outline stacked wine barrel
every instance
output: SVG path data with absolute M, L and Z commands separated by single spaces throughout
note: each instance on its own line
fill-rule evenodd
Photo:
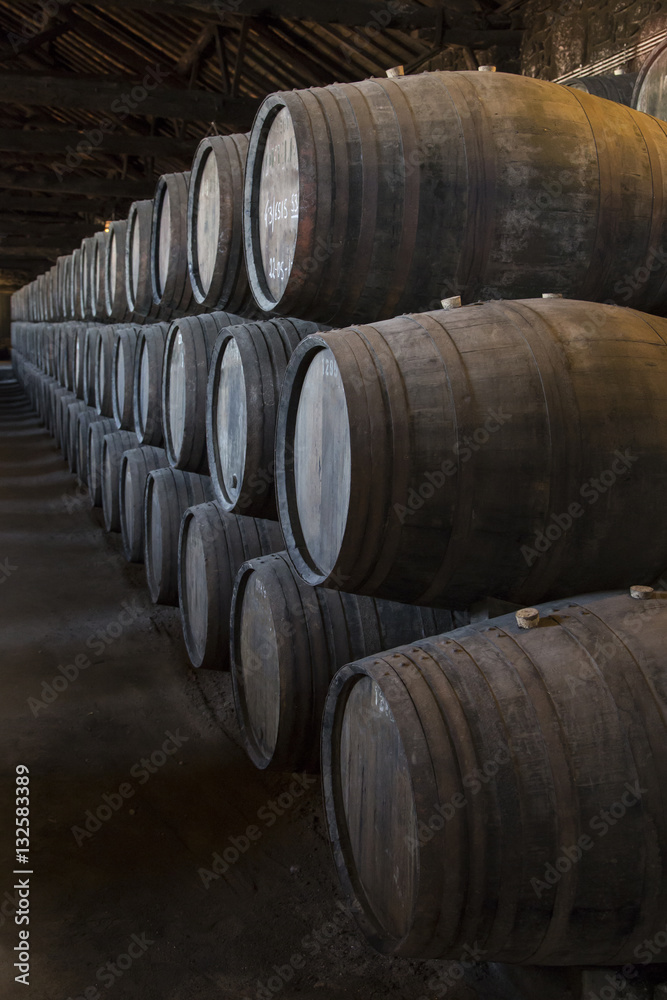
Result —
M 473 940 L 489 963 L 606 966 L 636 961 L 638 947 L 667 926 L 667 819 L 661 793 L 667 782 L 667 602 L 651 588 L 667 565 L 667 284 L 662 250 L 667 234 L 667 124 L 627 107 L 630 81 L 576 81 L 569 87 L 506 74 L 440 72 L 273 94 L 263 102 L 250 135 L 212 136 L 201 141 L 189 172 L 161 176 L 155 193 L 13 296 L 14 370 L 110 533 L 120 533 L 126 560 L 142 565 L 152 601 L 177 609 L 191 667 L 229 672 L 242 742 L 256 768 L 321 771 L 335 866 L 365 934 L 381 952 L 414 958 L 457 958 Z

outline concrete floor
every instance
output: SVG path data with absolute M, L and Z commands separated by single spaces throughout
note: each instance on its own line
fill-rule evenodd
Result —
M 318 781 L 304 789 L 290 776 L 258 773 L 243 754 L 235 727 L 228 676 L 190 670 L 181 637 L 178 611 L 149 605 L 141 566 L 127 565 L 120 552 L 120 537 L 104 535 L 99 511 L 92 511 L 15 382 L 0 378 L 0 712 L 6 763 L 0 797 L 0 904 L 1 996 L 48 1000 L 107 996 L 148 1000 L 256 1000 L 279 996 L 318 1000 L 448 997 L 452 1000 L 487 1000 L 512 996 L 491 966 L 466 972 L 466 984 L 447 979 L 447 963 L 411 963 L 379 957 L 365 942 L 343 905 L 325 836 Z M 18 928 L 14 922 L 14 768 L 27 764 L 31 779 L 30 925 L 31 965 L 29 989 L 13 981 Z M 232 861 L 222 876 L 212 870 L 215 852 Z M 89 663 L 74 677 L 76 664 Z M 99 809 L 103 822 L 90 819 Z

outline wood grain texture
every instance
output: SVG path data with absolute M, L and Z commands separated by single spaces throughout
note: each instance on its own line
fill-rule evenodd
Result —
M 336 671 L 347 662 L 393 646 L 452 629 L 469 621 L 469 614 L 409 606 L 308 586 L 299 578 L 285 551 L 252 559 L 239 570 L 235 583 L 231 611 L 231 664 L 236 714 L 247 753 L 257 768 L 318 771 L 320 729 L 327 688 Z
M 211 362 L 207 392 L 206 425 L 208 460 L 217 500 L 230 512 L 277 520 L 274 486 L 274 457 L 276 414 L 285 371 L 292 352 L 303 338 L 322 327 L 307 321 L 277 318 L 269 321 L 242 324 L 222 330 L 216 342 Z
M 411 316 L 306 338 L 295 350 L 284 383 L 277 428 L 276 479 L 281 521 L 288 551 L 306 582 L 412 603 L 464 608 L 487 595 L 529 606 L 542 599 L 653 581 L 667 565 L 667 525 L 659 512 L 667 498 L 667 480 L 663 458 L 667 446 L 661 415 L 667 399 L 667 320 L 617 307 L 554 298 L 491 303 Z M 297 480 L 299 453 L 295 446 L 295 429 L 304 380 L 311 365 L 320 365 L 323 347 L 333 355 L 341 375 L 350 437 L 350 499 L 340 549 L 320 552 L 318 530 L 330 540 L 348 491 L 344 456 L 326 470 L 328 488 L 320 494 L 308 475 Z M 322 401 L 314 397 L 302 412 L 305 426 L 318 428 Z M 332 439 L 330 457 L 341 444 L 338 417 L 321 434 Z
M 274 94 L 264 100 L 251 131 L 244 200 L 244 238 L 250 287 L 261 309 L 344 326 L 438 307 L 441 299 L 460 294 L 465 304 L 485 298 L 517 298 L 555 291 L 578 299 L 607 300 L 661 314 L 666 308 L 664 266 L 655 265 L 639 283 L 632 278 L 638 268 L 647 269 L 667 239 L 667 124 L 575 89 L 508 73 L 435 72 Z M 284 173 L 287 137 L 272 134 L 289 118 L 294 133 L 299 177 Z
M 526 632 L 511 614 L 345 665 L 333 680 L 326 702 L 322 740 L 325 807 L 336 867 L 345 893 L 359 902 L 357 919 L 369 940 L 379 951 L 414 959 L 454 959 L 466 943 L 474 940 L 491 962 L 551 966 L 612 966 L 635 961 L 640 947 L 667 924 L 667 816 L 663 793 L 667 771 L 667 604 L 663 601 L 636 602 L 626 593 L 593 595 L 540 606 L 540 626 Z
M 213 491 L 209 477 L 168 468 L 149 473 L 147 478 L 144 505 L 145 562 L 147 583 L 153 603 L 178 606 L 178 575 L 179 533 L 183 515 L 188 508 L 213 500 Z
M 227 513 L 216 501 L 189 508 L 183 516 L 179 544 L 179 601 L 184 639 L 191 663 L 198 668 L 229 670 L 230 614 L 235 577 L 241 565 L 249 559 L 280 549 L 283 543 L 279 527 L 276 523 Z

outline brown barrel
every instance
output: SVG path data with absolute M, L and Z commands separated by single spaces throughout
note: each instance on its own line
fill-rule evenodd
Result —
M 184 514 L 180 532 L 178 565 L 179 601 L 184 639 L 191 663 L 196 667 L 219 670 L 230 670 L 230 611 L 235 577 L 242 564 L 248 560 L 282 549 L 283 543 L 278 523 L 229 514 L 215 501 L 190 508 Z
M 351 663 L 336 674 L 325 707 L 322 750 L 325 807 L 336 865 L 345 891 L 356 900 L 359 923 L 375 947 L 384 952 L 412 958 L 455 958 L 473 941 L 486 961 L 534 965 L 618 965 L 635 962 L 667 924 L 667 814 L 663 797 L 667 781 L 667 601 L 635 601 L 627 593 L 586 596 L 540 607 L 539 627 L 523 630 L 513 614 Z
M 187 248 L 187 213 L 190 172 L 161 175 L 158 181 L 153 206 L 150 264 L 152 294 L 154 304 L 171 310 L 174 315 L 182 315 L 198 310 L 192 299 L 192 291 L 188 269 Z
M 667 563 L 667 523 L 661 514 L 667 495 L 664 467 L 667 433 L 661 415 L 667 401 L 667 321 L 616 306 L 549 299 L 489 303 L 404 317 L 370 326 L 308 337 L 296 349 L 288 368 L 278 413 L 276 479 L 281 521 L 290 557 L 306 582 L 417 604 L 464 608 L 485 595 L 523 603 L 654 580 Z
M 70 472 L 76 474 L 78 466 L 78 417 L 80 413 L 84 412 L 88 409 L 87 405 L 81 400 L 76 399 L 75 401 L 69 403 L 67 410 L 67 416 L 65 421 L 66 429 L 64 436 L 65 447 L 63 449 L 63 456 L 67 460 Z
M 146 484 L 144 515 L 145 554 L 144 558 L 148 588 L 153 602 L 159 604 L 178 606 L 178 563 L 180 526 L 183 515 L 188 508 L 213 500 L 213 491 L 209 477 L 170 468 L 149 473 Z
M 119 499 L 121 532 L 124 551 L 127 561 L 141 563 L 144 559 L 144 495 L 148 474 L 155 470 L 168 467 L 168 460 L 163 449 L 148 446 L 131 449 L 122 454 L 119 478 Z
M 138 441 L 135 434 L 131 431 L 119 430 L 104 435 L 102 445 L 102 459 L 101 463 L 102 485 L 101 489 L 103 514 L 106 532 L 121 532 L 120 507 L 120 479 L 121 463 L 124 452 L 138 447 Z
M 90 504 L 94 507 L 102 507 L 103 458 L 102 453 L 103 449 L 104 437 L 116 431 L 115 423 L 112 418 L 102 417 L 97 414 L 99 420 L 89 423 L 87 430 L 87 482 Z
M 195 301 L 208 310 L 225 309 L 247 315 L 249 305 L 253 305 L 249 290 L 243 250 L 243 185 L 248 146 L 248 135 L 237 134 L 226 136 L 214 136 L 203 139 L 199 145 L 193 161 L 189 194 L 187 222 L 187 251 L 190 280 Z
M 107 419 L 99 416 L 93 407 L 86 406 L 86 408 L 80 411 L 73 422 L 74 432 L 76 436 L 75 440 L 76 456 L 76 467 L 75 471 L 79 480 L 83 485 L 87 485 L 88 473 L 88 429 L 92 423 Z
M 219 332 L 224 328 L 243 322 L 241 318 L 225 312 L 215 312 L 210 314 L 176 320 L 170 325 L 165 346 L 162 386 L 162 405 L 164 444 L 172 467 L 205 474 L 208 470 L 206 450 L 206 403 L 208 374 L 214 346 Z
M 106 248 L 105 275 L 105 294 L 106 316 L 112 322 L 128 322 L 131 318 L 131 312 L 128 306 L 125 278 L 125 267 L 127 220 L 118 220 L 110 223 L 109 230 L 109 238 Z
M 633 106 L 633 92 L 638 74 L 622 74 L 606 76 L 604 75 L 576 78 L 567 81 L 566 86 L 582 91 L 589 94 L 631 107 Z
M 151 251 L 153 216 L 153 199 L 134 202 L 131 206 L 127 222 L 125 254 L 125 273 L 126 295 L 129 310 L 133 312 L 136 320 L 143 320 L 156 315 L 158 311 L 153 302 L 151 279 Z
M 86 329 L 84 344 L 83 369 L 83 397 L 88 405 L 94 406 L 96 402 L 96 381 L 97 359 L 97 346 L 102 326 L 88 325 Z
M 163 441 L 162 414 L 162 378 L 165 343 L 169 327 L 167 323 L 145 325 L 139 329 L 135 355 L 135 366 L 133 378 L 133 407 L 134 429 L 141 444 L 160 446 Z
M 402 644 L 438 634 L 468 623 L 468 614 L 422 608 L 311 587 L 299 579 L 285 551 L 248 561 L 239 571 L 235 582 L 231 613 L 231 662 L 236 716 L 241 728 L 245 749 L 256 767 L 289 771 L 318 770 L 320 757 L 320 730 L 327 689 L 338 668 L 351 661 Z
M 667 305 L 664 261 L 656 256 L 667 243 L 667 143 L 663 125 L 620 104 L 611 104 L 576 89 L 508 73 L 435 72 L 274 94 L 262 103 L 251 133 L 245 188 L 245 247 L 250 286 L 260 308 L 341 325 L 389 318 L 407 311 L 432 309 L 445 297 L 461 295 L 466 303 L 489 297 L 513 298 L 555 292 L 581 299 L 609 300 L 660 313 Z
M 667 97 L 665 93 L 664 81 L 667 68 L 667 45 L 664 41 L 654 47 L 643 63 L 635 84 L 633 99 L 633 106 L 638 110 L 662 120 L 667 119 Z
M 114 327 L 112 374 L 112 399 L 113 415 L 118 429 L 134 430 L 133 398 L 135 357 L 139 332 L 139 327 L 128 325 Z
M 239 325 L 223 330 L 219 335 L 212 355 L 207 391 L 206 432 L 209 467 L 217 499 L 227 511 L 251 516 L 277 519 L 274 485 L 275 426 L 279 396 L 289 358 L 300 341 L 307 335 L 318 330 L 317 324 L 296 319 L 276 319 L 271 321 Z
M 95 405 L 98 413 L 104 416 L 113 417 L 113 371 L 114 327 L 108 326 L 100 329 L 96 344 L 95 395 Z

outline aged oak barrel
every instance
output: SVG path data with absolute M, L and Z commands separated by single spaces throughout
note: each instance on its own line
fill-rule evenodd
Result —
M 133 431 L 117 430 L 104 436 L 102 444 L 102 459 L 101 463 L 102 485 L 102 505 L 105 528 L 106 532 L 121 532 L 120 509 L 120 482 L 121 460 L 125 452 L 138 447 L 138 441 Z
M 635 84 L 633 99 L 633 105 L 638 110 L 662 120 L 667 119 L 667 95 L 665 91 L 665 77 L 667 69 L 667 43 L 664 42 L 655 46 L 642 65 Z
M 84 401 L 89 405 L 93 406 L 97 403 L 95 398 L 96 390 L 97 347 L 102 327 L 97 325 L 86 327 L 84 346 L 83 369 L 83 383 Z
M 237 134 L 226 136 L 214 136 L 203 139 L 197 149 L 192 165 L 187 218 L 187 250 L 190 281 L 195 301 L 207 310 L 225 309 L 247 315 L 249 306 L 255 306 L 249 291 L 243 251 L 243 185 L 248 146 L 248 135 Z
M 75 324 L 76 330 L 75 335 L 74 358 L 74 383 L 73 387 L 78 397 L 83 400 L 85 395 L 85 347 L 87 330 L 87 326 L 82 323 L 78 322 Z
M 154 198 L 150 258 L 151 287 L 154 304 L 169 309 L 176 316 L 199 310 L 189 308 L 192 304 L 192 291 L 188 269 L 187 246 L 187 214 L 190 173 L 163 174 L 158 181 Z
M 70 312 L 73 318 L 79 320 L 83 320 L 80 307 L 81 301 L 81 284 L 83 279 L 82 266 L 82 251 L 80 247 L 73 250 L 72 255 L 72 277 L 70 290 L 71 294 L 70 305 Z
M 104 438 L 107 435 L 116 431 L 115 423 L 112 418 L 102 417 L 97 414 L 99 420 L 90 422 L 87 429 L 87 484 L 91 507 L 102 507 L 102 488 L 103 466 L 102 454 Z
M 79 318 L 86 320 L 94 320 L 93 309 L 93 290 L 96 241 L 94 236 L 84 239 L 81 244 L 81 280 L 79 288 L 80 297 L 78 305 L 79 313 Z
M 318 324 L 296 319 L 276 319 L 271 321 L 242 324 L 225 329 L 219 334 L 211 360 L 207 391 L 206 428 L 208 463 L 217 499 L 227 511 L 251 516 L 277 519 L 274 485 L 275 424 L 278 402 L 287 364 L 294 349 L 305 336 L 318 330 Z
M 68 427 L 67 426 L 68 406 L 76 400 L 75 394 L 68 390 L 66 390 L 58 399 L 55 422 L 55 433 L 54 435 L 57 446 L 62 453 L 64 459 L 67 460 Z
M 67 460 L 70 471 L 76 475 L 78 468 L 78 418 L 81 413 L 88 410 L 87 404 L 80 400 L 76 399 L 68 405 L 67 409 L 65 441 L 67 445 L 63 449 L 64 456 Z
M 305 582 L 419 604 L 461 608 L 486 595 L 521 603 L 652 581 L 667 564 L 667 522 L 661 513 L 667 500 L 667 428 L 661 416 L 667 403 L 667 321 L 617 306 L 549 299 L 489 303 L 398 318 L 371 326 L 309 336 L 296 348 L 286 374 L 277 426 L 276 483 L 286 547 Z
M 242 564 L 253 558 L 280 550 L 283 544 L 279 525 L 275 522 L 229 514 L 215 501 L 190 508 L 184 514 L 180 530 L 178 576 L 180 609 L 184 639 L 191 663 L 196 667 L 219 670 L 230 670 L 230 613 L 235 577 Z
M 153 300 L 151 278 L 151 252 L 153 217 L 153 199 L 134 202 L 131 206 L 127 223 L 125 253 L 125 274 L 126 296 L 128 307 L 133 313 L 136 320 L 143 321 L 150 317 L 159 318 L 159 308 L 154 305 Z
M 256 767 L 286 770 L 318 770 L 320 757 L 320 729 L 327 690 L 336 670 L 350 661 L 410 641 L 445 632 L 469 622 L 468 614 L 409 606 L 310 586 L 299 579 L 285 551 L 250 560 L 240 569 L 235 582 L 231 613 L 231 664 L 236 715 L 241 728 L 245 749 Z
M 331 684 L 324 713 L 322 752 L 325 807 L 336 867 L 345 891 L 358 902 L 357 917 L 365 934 L 379 951 L 414 958 L 456 958 L 473 941 L 485 961 L 534 965 L 619 965 L 667 958 L 667 813 L 663 799 L 667 780 L 667 601 L 635 601 L 627 593 L 584 596 L 538 607 L 539 626 L 524 630 L 513 614 L 385 652 L 342 667 Z M 645 946 L 662 941 L 655 951 Z
M 206 447 L 206 403 L 208 374 L 214 346 L 220 329 L 244 322 L 241 318 L 225 312 L 219 312 L 176 320 L 170 326 L 165 345 L 162 386 L 162 405 L 164 444 L 172 467 L 205 474 L 208 470 Z
M 95 404 L 98 414 L 113 418 L 113 361 L 115 328 L 111 326 L 101 327 L 96 343 L 95 392 Z
M 613 300 L 657 313 L 667 309 L 665 261 L 657 256 L 667 244 L 667 139 L 664 125 L 622 105 L 609 103 L 579 90 L 510 73 L 434 72 L 273 94 L 261 105 L 251 133 L 245 187 L 245 247 L 250 287 L 261 309 L 341 325 L 390 318 L 403 312 L 434 309 L 442 298 L 461 295 L 465 303 L 492 297 L 511 298 L 554 292 L 581 299 Z
M 637 78 L 637 74 L 628 73 L 608 76 L 603 75 L 586 77 L 581 77 L 567 81 L 566 86 L 631 107 L 633 106 L 633 92 Z
M 162 416 L 162 380 L 164 353 L 166 338 L 169 327 L 167 323 L 145 325 L 138 329 L 138 336 L 135 354 L 135 366 L 133 378 L 133 406 L 134 428 L 140 443 L 144 445 L 161 445 L 163 441 Z
M 164 468 L 148 474 L 144 502 L 145 563 L 148 588 L 153 603 L 178 606 L 178 570 L 179 536 L 182 517 L 186 509 L 213 500 L 213 491 L 209 477 L 170 468 Z
M 76 450 L 77 460 L 76 473 L 80 482 L 85 486 L 88 481 L 88 458 L 89 428 L 91 424 L 108 419 L 99 416 L 93 407 L 87 407 L 77 415 L 75 422 L 76 432 Z
M 106 248 L 105 277 L 105 301 L 107 318 L 112 322 L 125 322 L 131 320 L 131 311 L 128 305 L 125 278 L 126 241 L 127 225 L 127 220 L 117 220 L 111 222 L 109 228 L 109 238 Z
M 114 327 L 112 375 L 112 397 L 113 415 L 118 429 L 134 430 L 134 414 L 133 407 L 135 359 L 139 332 L 140 327 L 127 325 Z
M 107 320 L 106 297 L 106 285 L 105 274 L 107 259 L 107 250 L 110 236 L 106 230 L 95 234 L 95 244 L 93 252 L 93 261 L 91 267 L 91 313 L 96 320 L 103 321 Z
M 163 449 L 149 446 L 139 447 L 126 451 L 122 454 L 119 478 L 119 499 L 121 532 L 125 556 L 128 561 L 138 563 L 144 561 L 144 497 L 147 478 L 150 472 L 168 467 L 167 456 Z

